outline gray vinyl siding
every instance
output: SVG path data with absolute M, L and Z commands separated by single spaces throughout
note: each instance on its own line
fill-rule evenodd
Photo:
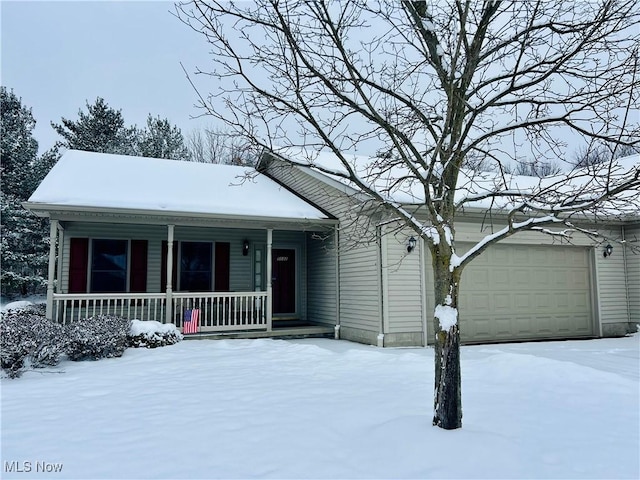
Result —
M 615 240 L 621 240 L 622 229 L 619 228 L 601 232 L 607 237 L 614 248 L 612 255 L 605 258 L 603 254 L 604 247 L 601 245 L 594 247 L 593 251 L 597 281 L 597 299 L 600 322 L 603 336 L 621 335 L 626 333 L 629 316 L 625 270 L 625 257 L 622 246 Z
M 629 313 L 630 331 L 635 332 L 640 321 L 640 225 L 636 225 L 625 227 L 625 238 L 627 242 L 625 246 L 625 253 L 627 269 L 627 287 L 629 303 Z
M 360 341 L 372 341 L 381 330 L 380 268 L 379 261 L 379 247 L 376 230 L 368 218 L 358 215 L 360 203 L 343 192 L 314 177 L 305 169 L 285 164 L 275 159 L 267 167 L 266 173 L 314 204 L 338 218 L 340 222 L 339 245 L 340 320 L 341 332 L 363 330 L 371 334 L 352 333 L 352 339 Z M 321 291 L 316 292 L 314 308 L 319 308 L 321 303 L 323 312 L 335 311 L 335 287 L 331 284 L 326 284 Z
M 421 292 L 422 287 L 421 256 L 421 242 L 418 241 L 416 248 L 410 253 L 407 252 L 407 241 L 410 236 L 416 235 L 407 229 L 400 232 L 387 233 L 384 237 L 383 245 L 386 245 L 386 257 L 383 257 L 383 285 L 385 285 L 384 306 L 385 323 L 386 327 L 385 333 L 404 333 L 423 332 L 423 313 L 424 307 L 423 302 L 424 296 Z
M 325 233 L 308 233 L 306 237 L 307 253 L 307 313 L 309 322 L 335 326 L 336 322 L 337 285 L 336 256 L 333 233 L 329 236 Z
M 62 247 L 61 278 L 60 293 L 68 293 L 70 245 L 70 239 L 76 237 L 107 239 L 141 239 L 148 240 L 147 293 L 160 293 L 161 281 L 161 262 L 162 242 L 167 240 L 168 230 L 167 226 L 124 224 L 65 222 L 64 238 Z M 267 237 L 267 230 L 246 230 L 176 226 L 174 230 L 174 242 L 189 241 L 216 242 L 230 242 L 230 290 L 239 292 L 244 291 L 253 291 L 253 248 L 259 244 L 265 252 Z M 273 248 L 295 248 L 297 253 L 297 281 L 298 293 L 297 298 L 298 314 L 302 319 L 306 319 L 306 296 L 307 292 L 305 236 L 303 232 L 287 231 L 275 231 L 273 235 Z M 242 247 L 244 240 L 248 240 L 250 245 L 250 255 L 242 256 Z

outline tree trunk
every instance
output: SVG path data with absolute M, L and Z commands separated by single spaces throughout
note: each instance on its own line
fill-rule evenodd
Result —
M 449 271 L 450 256 L 436 250 L 432 252 L 434 274 L 435 300 L 436 310 L 434 316 L 434 325 L 436 334 L 435 345 L 435 376 L 433 425 L 449 430 L 461 428 L 462 424 L 460 354 L 459 325 L 457 321 L 458 291 L 461 271 L 455 268 L 453 272 Z M 446 311 L 450 316 L 455 313 L 455 323 L 447 322 L 444 314 L 437 307 L 445 307 Z

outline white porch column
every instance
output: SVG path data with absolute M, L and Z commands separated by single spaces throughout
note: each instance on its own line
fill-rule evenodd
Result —
M 172 291 L 173 261 L 173 252 L 174 230 L 174 225 L 168 225 L 167 252 L 167 257 L 166 262 L 167 266 L 166 279 L 166 300 L 165 323 L 173 323 L 172 314 L 173 310 Z
M 47 293 L 46 316 L 49 319 L 53 319 L 53 304 L 54 286 L 56 263 L 56 249 L 57 239 L 58 221 L 52 219 L 50 222 L 50 247 L 49 252 L 48 275 Z
M 273 229 L 267 229 L 267 240 L 266 261 L 267 293 L 266 319 L 267 321 L 267 331 L 272 331 L 272 239 Z
M 60 268 L 57 268 L 57 281 L 54 292 L 57 293 L 61 293 L 62 283 L 62 255 L 64 243 L 64 229 L 62 225 L 58 222 L 58 230 L 57 253 L 57 258 L 60 259 L 58 263 L 60 264 Z

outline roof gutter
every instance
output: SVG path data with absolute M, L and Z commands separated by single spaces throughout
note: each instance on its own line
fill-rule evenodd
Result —
M 22 206 L 40 217 L 50 217 L 52 212 L 68 213 L 75 214 L 96 214 L 152 217 L 161 219 L 176 218 L 230 221 L 258 221 L 276 224 L 282 223 L 301 224 L 318 224 L 333 225 L 339 222 L 333 218 L 303 218 L 263 216 L 231 214 L 217 214 L 198 212 L 187 212 L 167 210 L 160 211 L 156 210 L 123 208 L 98 207 L 84 206 L 62 205 L 27 202 L 23 202 Z

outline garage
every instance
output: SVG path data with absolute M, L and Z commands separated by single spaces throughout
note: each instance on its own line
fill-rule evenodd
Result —
M 583 247 L 561 246 L 542 246 L 507 244 L 498 244 L 491 247 L 467 266 L 462 277 L 460 301 L 460 315 L 461 341 L 467 343 L 479 342 L 586 337 L 593 336 L 593 318 L 592 311 L 589 250 Z M 465 251 L 469 246 L 462 245 L 461 251 Z

